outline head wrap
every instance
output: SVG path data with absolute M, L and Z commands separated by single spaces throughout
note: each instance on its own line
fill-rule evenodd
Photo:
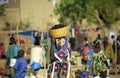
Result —
M 101 43 L 97 40 L 95 40 L 95 42 L 94 40 L 92 44 L 93 46 L 94 47 L 95 47 Z
M 60 41 L 58 44 L 59 45 L 56 45 L 57 50 L 64 49 L 68 47 L 68 39 L 65 37 L 62 38 L 66 41 L 65 42 L 63 46 L 60 45 Z M 61 39 L 60 37 L 59 39 Z

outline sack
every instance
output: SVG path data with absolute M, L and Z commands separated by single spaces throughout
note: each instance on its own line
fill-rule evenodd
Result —
M 11 59 L 10 62 L 10 67 L 13 67 L 15 65 L 16 61 L 16 59 Z
M 31 64 L 31 69 L 34 70 L 39 70 L 42 66 L 40 63 L 34 62 Z

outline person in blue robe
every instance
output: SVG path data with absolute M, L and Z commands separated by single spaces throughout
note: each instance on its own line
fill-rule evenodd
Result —
M 24 50 L 19 50 L 18 53 L 18 58 L 14 66 L 15 73 L 14 78 L 25 78 L 26 73 L 27 69 L 27 60 L 23 57 L 24 55 Z

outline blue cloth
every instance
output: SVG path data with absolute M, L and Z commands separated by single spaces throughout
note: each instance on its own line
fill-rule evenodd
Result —
M 89 49 L 88 54 L 88 58 L 86 66 L 87 64 L 88 67 L 90 77 L 92 74 L 92 67 L 93 55 L 94 52 L 93 49 Z
M 88 66 L 88 72 L 84 71 L 86 70 L 80 71 L 79 75 L 83 78 L 87 78 L 88 76 L 92 76 L 93 75 L 92 70 L 93 57 L 94 50 L 90 48 L 89 49 L 87 53 L 87 58 L 88 58 L 86 62 L 86 66 Z
M 86 73 L 85 71 L 80 71 L 79 76 L 80 74 L 82 78 L 87 78 Z
M 33 70 L 37 70 L 41 68 L 42 66 L 40 63 L 34 62 L 31 64 L 31 69 Z
M 25 76 L 27 68 L 27 60 L 22 57 L 18 58 L 14 66 L 15 72 L 16 70 L 14 78 L 25 78 Z

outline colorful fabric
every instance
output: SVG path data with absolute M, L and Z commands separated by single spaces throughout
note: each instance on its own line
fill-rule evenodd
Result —
M 104 53 L 105 52 L 101 51 L 97 53 L 94 53 L 93 58 L 93 75 L 95 76 L 99 76 L 100 74 L 100 72 L 105 71 L 107 70 L 107 66 L 105 62 L 107 59 L 107 58 Z
M 69 51 L 66 49 L 62 49 L 59 51 L 54 53 L 55 57 L 59 60 L 58 61 L 62 62 L 63 61 L 68 61 L 69 59 Z
M 92 73 L 92 68 L 93 64 L 92 66 L 93 60 L 93 56 L 94 52 L 93 49 L 89 49 L 88 53 L 88 57 L 86 66 L 87 66 L 88 75 L 90 75 L 91 77 Z
M 69 49 L 68 48 L 68 41 L 66 37 L 64 38 L 56 39 L 56 51 L 54 51 L 54 55 L 56 59 L 53 63 L 49 65 L 48 69 L 47 73 L 48 72 L 47 78 L 70 78 L 70 59 L 71 53 Z
M 52 78 L 57 78 L 55 77 L 60 78 L 69 78 L 70 68 L 69 55 L 69 54 L 68 50 L 64 49 L 59 50 L 61 51 L 55 53 L 55 57 L 58 59 L 50 65 L 48 71 L 49 75 L 51 73 Z M 51 78 L 51 77 L 50 76 L 50 78 Z
M 25 78 L 25 76 L 27 68 L 27 60 L 22 57 L 18 58 L 15 65 L 14 64 L 15 74 L 14 78 Z
M 88 47 L 83 48 L 86 49 L 82 51 L 84 51 L 83 54 L 85 54 L 86 58 L 85 60 L 86 62 L 85 67 L 86 65 L 86 69 L 80 70 L 79 75 L 81 78 L 86 78 L 93 75 L 92 70 L 92 68 L 93 64 L 92 66 L 93 62 L 93 56 L 94 52 L 93 49 L 92 49 Z
M 70 63 L 66 61 L 67 62 L 61 62 L 63 63 L 58 62 L 54 62 L 53 64 L 49 66 L 49 70 L 48 71 L 49 75 L 47 76 L 51 75 L 52 76 L 47 78 L 70 78 L 69 75 L 70 71 L 69 73 L 70 69 Z

